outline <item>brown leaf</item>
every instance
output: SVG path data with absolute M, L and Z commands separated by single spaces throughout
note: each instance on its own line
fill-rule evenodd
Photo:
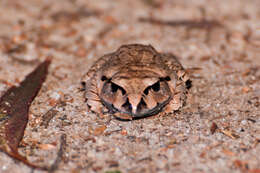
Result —
M 214 134 L 218 128 L 217 124 L 214 122 L 213 122 L 210 128 L 211 134 Z
M 41 168 L 28 162 L 26 158 L 22 156 L 18 153 L 18 147 L 23 137 L 24 133 L 28 120 L 28 114 L 29 108 L 32 102 L 38 93 L 41 87 L 43 82 L 44 82 L 48 71 L 48 67 L 50 63 L 50 59 L 48 59 L 42 63 L 21 82 L 19 87 L 14 86 L 7 90 L 4 94 L 0 99 L 0 116 L 1 114 L 0 121 L 0 150 L 6 153 L 15 159 L 22 161 L 25 164 L 34 168 L 44 169 L 46 168 Z

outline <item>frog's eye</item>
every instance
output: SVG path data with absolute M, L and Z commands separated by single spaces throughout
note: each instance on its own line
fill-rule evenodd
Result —
M 151 89 L 155 92 L 161 91 L 160 90 L 161 87 L 160 82 L 166 81 L 170 81 L 172 79 L 168 76 L 165 77 L 159 78 L 159 80 L 155 83 L 154 84 L 149 86 L 143 91 L 145 95 L 149 95 L 148 94 Z
M 172 79 L 168 76 L 167 76 L 163 79 L 166 81 L 170 81 Z
M 156 82 L 155 84 L 151 85 L 151 89 L 152 89 L 156 92 L 158 92 L 160 89 L 160 81 Z
M 160 89 L 160 80 L 158 81 L 152 85 L 149 86 L 143 91 L 145 95 L 148 95 L 149 92 L 152 88 L 153 91 L 158 92 Z
M 114 93 L 118 91 L 118 90 L 122 90 L 121 91 L 124 96 L 126 93 L 126 91 L 120 86 L 112 82 L 111 83 L 111 91 Z

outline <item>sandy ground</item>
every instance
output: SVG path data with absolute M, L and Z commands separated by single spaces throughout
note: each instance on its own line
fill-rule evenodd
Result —
M 53 59 L 47 79 L 38 96 L 31 107 L 29 116 L 30 120 L 26 129 L 24 139 L 19 150 L 21 154 L 27 156 L 30 161 L 39 165 L 51 165 L 56 161 L 54 165 L 55 172 L 102 172 L 117 171 L 122 173 L 149 172 L 193 172 L 197 173 L 208 172 L 214 173 L 239 172 L 259 173 L 260 165 L 260 10 L 260 0 L 184 0 L 180 1 L 162 0 L 142 0 L 138 1 L 122 0 L 88 0 L 29 0 L 25 1 L 13 0 L 0 0 L 0 92 L 1 96 L 11 85 L 16 85 L 42 61 L 49 56 Z M 153 45 L 160 52 L 170 52 L 178 56 L 184 67 L 189 69 L 193 85 L 190 91 L 188 102 L 179 112 L 165 116 L 155 116 L 134 121 L 124 122 L 108 117 L 101 119 L 95 115 L 86 111 L 83 95 L 79 90 L 81 76 L 87 71 L 93 60 L 106 53 L 114 51 L 121 45 L 128 43 L 140 43 Z M 0 173 L 33 172 L 30 168 L 9 158 L 4 153 L 0 153 Z M 60 146 L 65 150 L 62 154 L 58 153 Z M 45 171 L 33 170 L 37 173 Z M 216 131 L 213 124 L 217 126 Z

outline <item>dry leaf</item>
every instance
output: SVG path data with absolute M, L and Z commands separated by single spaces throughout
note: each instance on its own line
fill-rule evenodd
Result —
M 38 93 L 41 87 L 43 82 L 44 82 L 48 72 L 48 67 L 50 63 L 49 59 L 42 63 L 32 72 L 20 83 L 19 87 L 14 86 L 7 90 L 4 94 L 0 99 L 0 116 L 1 114 L 0 123 L 0 150 L 6 153 L 13 158 L 20 161 L 29 166 L 34 168 L 43 169 L 48 169 L 41 167 L 37 166 L 29 162 L 26 157 L 22 156 L 18 153 L 18 147 L 23 137 L 26 126 L 28 122 L 28 114 L 29 108 L 32 102 Z
M 217 124 L 214 122 L 213 122 L 210 128 L 211 134 L 214 134 L 215 132 L 218 128 Z

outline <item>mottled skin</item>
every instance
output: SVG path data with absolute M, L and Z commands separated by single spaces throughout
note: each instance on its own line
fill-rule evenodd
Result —
M 168 113 L 177 110 L 182 107 L 186 100 L 187 88 L 185 83 L 189 80 L 184 69 L 175 56 L 168 54 L 164 54 L 158 53 L 151 45 L 131 44 L 121 46 L 118 50 L 110 54 L 106 54 L 97 60 L 87 73 L 83 76 L 82 81 L 85 85 L 85 94 L 86 102 L 90 110 L 100 115 L 108 112 L 121 119 L 130 119 L 149 116 L 162 112 Z

